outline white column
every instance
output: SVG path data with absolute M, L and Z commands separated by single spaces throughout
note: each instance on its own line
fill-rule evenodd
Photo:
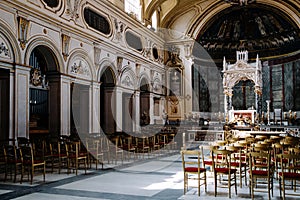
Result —
M 122 117 L 123 113 L 122 106 L 122 93 L 123 93 L 119 87 L 117 85 L 116 88 L 116 110 L 115 115 L 116 127 L 116 131 L 122 131 Z
M 71 78 L 63 75 L 61 75 L 60 82 L 61 87 L 60 110 L 60 135 L 70 135 L 70 127 L 71 123 L 70 119 L 71 107 L 71 83 Z
M 16 138 L 15 136 L 14 127 L 15 111 L 14 111 L 15 93 L 15 76 L 14 72 L 10 72 L 10 86 L 9 90 L 10 94 L 9 100 L 10 98 L 9 109 L 9 138 L 11 139 Z
M 193 92 L 192 83 L 193 79 L 192 74 L 192 66 L 194 63 L 194 61 L 190 58 L 191 59 L 184 60 L 184 72 L 182 78 L 183 89 L 182 94 L 185 97 L 189 97 L 182 100 L 184 101 L 181 106 L 181 113 L 182 117 L 185 113 L 189 113 L 192 112 L 192 104 L 193 100 L 192 97 Z M 183 110 L 182 108 L 183 105 Z
M 154 97 L 153 93 L 150 93 L 149 98 L 149 105 L 150 105 L 149 109 L 150 123 L 150 124 L 154 124 Z
M 140 122 L 140 92 L 138 91 L 136 91 L 134 97 L 135 97 L 134 99 L 134 103 L 133 110 L 134 108 L 133 114 L 134 112 L 134 117 L 135 125 L 133 126 L 134 132 L 139 132 L 141 131 Z
M 16 94 L 15 97 L 15 138 L 18 137 L 29 137 L 29 88 L 30 72 L 30 68 L 28 67 L 20 66 L 16 65 L 15 76 L 16 76 L 15 83 L 15 90 L 14 94 Z
M 100 126 L 100 87 L 101 83 L 92 82 L 90 89 L 90 112 L 89 112 L 91 116 L 89 132 L 98 133 L 99 133 L 101 129 Z

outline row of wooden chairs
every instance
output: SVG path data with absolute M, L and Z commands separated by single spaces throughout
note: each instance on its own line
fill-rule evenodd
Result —
M 235 192 L 237 195 L 236 175 L 239 174 L 240 178 L 240 187 L 242 187 L 242 182 L 244 177 L 245 185 L 247 185 L 247 174 L 249 177 L 249 190 L 252 199 L 255 199 L 254 192 L 262 192 L 261 188 L 262 184 L 266 184 L 268 196 L 269 200 L 273 195 L 274 181 L 274 174 L 278 173 L 279 180 L 280 194 L 285 199 L 286 192 L 285 191 L 286 186 L 285 182 L 288 180 L 292 180 L 292 187 L 296 190 L 297 183 L 295 182 L 300 180 L 299 140 L 297 138 L 281 137 L 267 138 L 258 136 L 258 138 L 250 138 L 240 141 L 233 141 L 232 145 L 225 141 L 221 141 L 211 146 L 206 146 L 210 152 L 209 160 L 204 154 L 205 150 L 204 146 L 200 146 L 200 150 L 181 150 L 184 174 L 184 193 L 186 193 L 188 186 L 188 181 L 190 176 L 194 178 L 196 173 L 196 178 L 199 182 L 198 186 L 198 193 L 200 196 L 200 181 L 203 181 L 206 189 L 206 180 L 204 180 L 206 176 L 206 170 L 210 167 L 214 175 L 215 189 L 215 197 L 217 193 L 218 182 L 217 178 L 219 177 L 219 182 L 222 181 L 220 177 L 226 175 L 227 185 L 229 192 L 229 199 L 231 196 L 231 187 L 235 186 Z M 194 163 L 186 161 L 194 158 Z M 281 143 L 280 150 L 275 148 L 278 148 Z M 194 166 L 187 166 L 190 164 L 194 164 Z M 203 174 L 202 178 L 199 178 L 201 174 Z M 185 159 L 187 155 L 189 159 Z

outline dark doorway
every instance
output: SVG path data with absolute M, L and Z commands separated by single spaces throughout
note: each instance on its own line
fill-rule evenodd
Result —
M 10 74 L 9 70 L 4 69 L 0 69 L 0 128 L 1 132 L 0 136 L 0 140 L 7 140 L 9 137 L 9 99 L 10 95 L 9 90 L 10 86 L 9 81 L 9 74 Z
M 100 80 L 101 81 L 100 94 L 100 124 L 102 129 L 104 133 L 108 134 L 112 134 L 116 132 L 115 111 L 116 104 L 115 95 L 115 82 L 114 73 L 113 73 L 111 68 L 109 66 L 103 73 Z

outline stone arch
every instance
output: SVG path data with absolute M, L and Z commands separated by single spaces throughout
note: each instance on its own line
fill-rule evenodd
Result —
M 10 27 L 4 22 L 0 20 L 0 26 L 1 28 L 0 37 L 1 41 L 3 39 L 5 43 L 8 45 L 7 47 L 10 52 L 12 52 L 12 54 L 8 61 L 14 63 L 21 63 L 21 54 L 16 37 L 13 36 L 15 36 L 14 31 L 12 31 Z M 3 37 L 2 39 L 1 35 L 3 35 Z
M 26 49 L 24 60 L 24 63 L 28 65 L 29 65 L 29 62 L 30 56 L 32 52 L 36 47 L 41 46 L 47 47 L 53 55 L 51 55 L 55 58 L 56 70 L 60 72 L 61 73 L 66 73 L 66 69 L 64 63 L 62 55 L 60 53 L 59 49 L 52 40 L 43 36 L 35 36 L 28 45 Z M 54 68 L 53 71 L 55 71 Z
M 95 70 L 94 68 L 91 60 L 86 52 L 78 49 L 76 49 L 71 52 L 69 60 L 67 64 L 67 72 L 70 76 L 71 75 L 85 79 L 94 80 L 96 80 Z
M 116 67 L 113 62 L 108 59 L 104 59 L 100 62 L 99 66 L 99 69 L 97 75 L 97 80 L 100 81 L 101 77 L 105 72 L 108 67 L 111 71 L 113 75 L 114 81 L 115 86 L 117 83 L 116 77 L 117 77 L 118 72 Z
M 139 80 L 138 86 L 139 88 L 144 86 L 145 84 L 147 88 L 148 86 L 147 91 L 151 91 L 151 80 L 149 76 L 147 75 L 149 74 L 143 73 L 142 73 Z

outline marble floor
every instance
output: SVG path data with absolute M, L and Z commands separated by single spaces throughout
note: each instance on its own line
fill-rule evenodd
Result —
M 102 200 L 112 200 L 116 199 L 121 200 L 138 200 L 143 199 L 148 200 L 152 199 L 159 200 L 172 200 L 177 199 L 182 200 L 205 199 L 218 199 L 223 200 L 228 199 L 228 188 L 218 188 L 218 194 L 216 198 L 214 195 L 214 184 L 211 174 L 208 175 L 208 189 L 205 193 L 203 187 L 199 197 L 196 188 L 192 188 L 183 196 L 183 177 L 181 159 L 178 151 L 168 155 L 151 155 L 151 157 L 134 161 L 124 161 L 123 165 L 119 164 L 105 164 L 102 170 L 89 169 L 86 175 L 82 169 L 77 176 L 74 173 L 68 174 L 64 170 L 60 175 L 56 172 L 52 173 L 47 173 L 46 178 L 46 182 L 42 182 L 42 176 L 35 176 L 32 186 L 28 181 L 21 183 L 15 183 L 11 180 L 4 182 L 0 180 L 0 200 L 10 199 L 27 200 L 39 199 L 38 200 L 50 199 L 63 200 L 93 200 L 97 199 Z M 251 199 L 249 193 L 249 188 L 243 184 L 242 188 L 238 187 L 236 196 L 233 191 L 231 199 Z M 272 199 L 280 199 L 279 194 L 278 183 L 275 179 L 274 195 Z M 255 199 L 267 199 L 267 193 L 255 193 Z M 288 200 L 300 198 L 291 196 L 286 199 Z

